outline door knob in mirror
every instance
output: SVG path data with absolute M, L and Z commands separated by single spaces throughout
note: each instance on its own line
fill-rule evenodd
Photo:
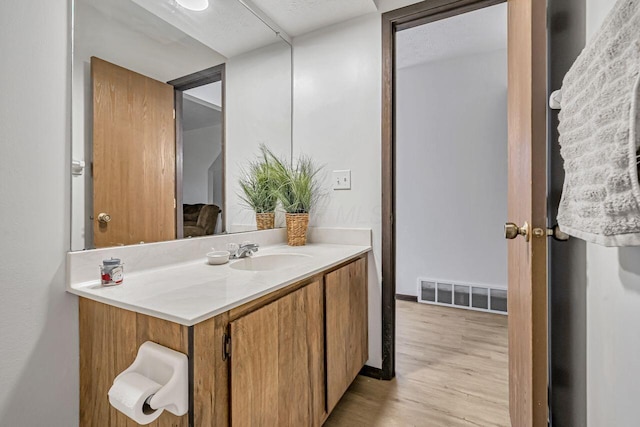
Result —
M 98 221 L 103 224 L 106 224 L 111 221 L 111 216 L 107 213 L 100 213 L 98 216 Z

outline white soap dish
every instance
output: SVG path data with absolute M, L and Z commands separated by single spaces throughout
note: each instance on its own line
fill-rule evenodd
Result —
M 214 251 L 206 254 L 207 258 L 209 264 L 214 265 L 218 265 L 225 264 L 229 261 L 230 253 L 231 252 L 225 251 Z

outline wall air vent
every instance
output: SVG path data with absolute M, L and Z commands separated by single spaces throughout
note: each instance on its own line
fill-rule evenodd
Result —
M 448 281 L 418 278 L 418 302 L 437 305 L 503 314 L 507 314 L 507 288 L 500 286 L 493 286 L 459 283 Z

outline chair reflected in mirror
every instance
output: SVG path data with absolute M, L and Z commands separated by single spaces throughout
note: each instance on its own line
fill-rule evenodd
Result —
M 184 238 L 212 235 L 214 234 L 216 227 L 218 218 L 221 211 L 217 205 L 209 204 L 183 204 Z

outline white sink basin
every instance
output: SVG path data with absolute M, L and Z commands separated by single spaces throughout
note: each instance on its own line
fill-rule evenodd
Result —
M 259 255 L 243 259 L 233 262 L 230 266 L 232 269 L 248 271 L 269 271 L 286 269 L 298 266 L 311 258 L 311 255 L 299 254 L 271 254 L 269 255 Z

